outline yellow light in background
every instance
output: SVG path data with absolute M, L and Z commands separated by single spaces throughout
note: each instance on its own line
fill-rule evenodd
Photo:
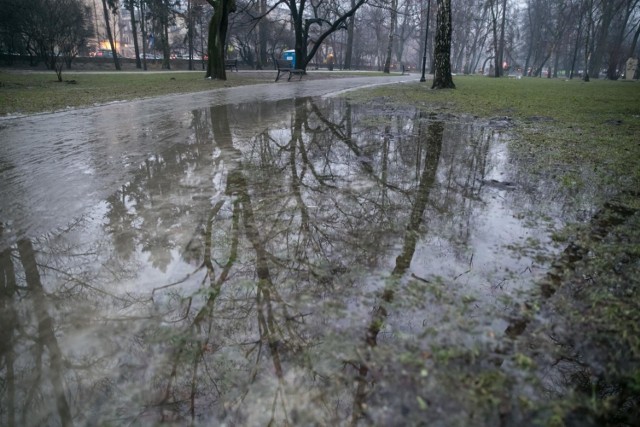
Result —
M 99 44 L 99 48 L 101 49 L 105 49 L 110 50 L 111 48 L 111 46 L 109 42 L 107 41 L 101 41 Z M 121 46 L 119 42 L 114 42 L 115 47 L 116 51 L 119 51 L 121 48 Z

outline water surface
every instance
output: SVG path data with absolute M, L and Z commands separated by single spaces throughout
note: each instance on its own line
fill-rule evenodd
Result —
M 2 378 L 0 424 L 5 425 L 208 425 L 354 425 L 358 424 L 399 425 L 424 420 L 436 425 L 497 425 L 500 405 L 477 406 L 456 388 L 468 384 L 464 365 L 447 363 L 461 353 L 499 355 L 509 315 L 522 296 L 546 270 L 546 258 L 555 252 L 549 234 L 567 208 L 554 187 L 538 185 L 521 173 L 505 142 L 508 135 L 486 123 L 429 114 L 411 109 L 383 111 L 333 98 L 300 97 L 259 102 L 239 102 L 164 114 L 147 125 L 116 126 L 112 121 L 94 123 L 89 135 L 108 140 L 85 151 L 72 132 L 45 152 L 24 153 L 25 162 L 3 169 L 3 232 L 0 357 Z M 501 367 L 496 361 L 484 360 L 473 382 Z

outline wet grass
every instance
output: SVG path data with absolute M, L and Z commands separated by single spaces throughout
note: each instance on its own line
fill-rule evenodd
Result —
M 205 80 L 203 70 L 191 71 L 149 72 L 63 72 L 63 82 L 58 82 L 54 73 L 50 71 L 37 72 L 14 70 L 0 71 L 0 116 L 30 114 L 63 110 L 70 108 L 84 107 L 113 102 L 173 94 L 197 92 L 229 87 L 273 82 L 276 72 L 227 72 L 228 81 Z M 369 73 L 337 71 L 333 73 L 315 73 L 311 70 L 306 79 L 347 77 L 352 76 L 381 76 L 382 73 Z
M 520 335 L 513 351 L 504 351 L 500 375 L 509 375 L 501 381 L 519 398 L 500 409 L 501 415 L 528 425 L 636 425 L 640 416 L 640 242 L 640 106 L 640 83 L 620 81 L 569 81 L 554 79 L 494 79 L 483 77 L 456 77 L 457 90 L 431 91 L 428 84 L 415 83 L 378 88 L 347 94 L 355 102 L 389 105 L 413 104 L 429 112 L 445 115 L 471 115 L 488 122 L 505 123 L 513 137 L 509 146 L 509 156 L 530 180 L 554 181 L 562 188 L 568 210 L 587 188 L 596 196 L 594 212 L 582 222 L 571 223 L 554 237 L 567 248 L 552 269 L 555 286 L 552 295 L 542 296 L 537 287 L 533 288 L 526 311 L 531 323 Z M 469 374 L 477 388 L 470 399 L 480 407 L 501 391 L 481 380 L 492 370 L 473 361 Z M 520 392 L 530 387 L 551 392 L 552 399 L 541 399 Z M 535 378 L 550 378 L 553 371 L 560 374 L 550 386 L 535 382 Z M 489 360 L 493 355 L 481 351 L 478 360 Z M 459 385 L 463 381 L 454 379 L 451 383 Z
M 132 72 L 117 73 L 113 72 L 101 73 L 83 72 L 73 73 L 69 72 L 63 73 L 64 82 L 58 82 L 53 72 L 0 72 L 0 115 L 17 114 L 28 114 L 61 110 L 68 108 L 96 105 L 116 101 L 181 93 L 188 93 L 235 86 L 262 83 L 271 80 L 271 75 L 267 74 L 261 76 L 238 73 L 230 75 L 227 81 L 208 80 L 203 78 L 203 72 Z
M 511 147 L 526 161 L 532 174 L 550 174 L 565 186 L 576 188 L 592 184 L 585 181 L 585 176 L 593 177 L 599 184 L 630 189 L 640 183 L 640 103 L 640 82 L 592 80 L 588 83 L 577 80 L 527 78 L 521 79 L 495 79 L 483 77 L 460 76 L 454 79 L 457 90 L 433 91 L 429 89 L 429 82 L 382 87 L 351 93 L 349 97 L 360 102 L 409 103 L 431 112 L 446 114 L 464 114 L 490 119 L 510 120 L 517 124 L 513 132 L 517 135 Z

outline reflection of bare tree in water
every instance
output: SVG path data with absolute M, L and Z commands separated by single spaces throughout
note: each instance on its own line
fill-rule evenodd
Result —
M 444 122 L 431 122 L 427 129 L 427 133 L 424 138 L 425 151 L 424 168 L 417 187 L 409 221 L 404 236 L 404 244 L 401 254 L 397 257 L 392 277 L 398 279 L 404 274 L 409 267 L 415 251 L 417 241 L 420 236 L 419 230 L 430 195 L 432 189 L 436 180 L 436 175 L 442 147 L 442 140 L 444 128 Z M 360 419 L 367 415 L 364 409 L 367 396 L 372 386 L 367 378 L 370 371 L 367 360 L 355 362 L 357 373 L 353 404 L 352 419 L 352 425 L 356 425 Z M 374 308 L 372 317 L 365 338 L 365 342 L 369 349 L 376 347 L 378 335 L 383 326 L 388 314 L 385 305 L 392 303 L 394 296 L 394 287 L 388 287 L 382 292 L 379 305 Z
M 204 418 L 240 424 L 324 422 L 328 424 L 366 417 L 362 404 L 371 394 L 373 366 L 367 357 L 354 362 L 359 380 L 353 397 L 341 366 L 352 355 L 359 332 L 351 326 L 370 314 L 362 301 L 369 288 L 366 277 L 376 277 L 394 261 L 389 256 L 399 244 L 404 245 L 392 271 L 393 281 L 407 270 L 416 247 L 424 214 L 441 200 L 434 190 L 437 170 L 448 178 L 446 203 L 456 205 L 462 175 L 444 153 L 454 149 L 442 145 L 445 126 L 409 111 L 397 116 L 383 112 L 373 124 L 357 124 L 371 112 L 334 100 L 297 99 L 276 104 L 225 106 L 193 112 L 193 138 L 149 157 L 122 187 L 108 198 L 104 228 L 92 247 L 75 246 L 64 238 L 34 243 L 35 250 L 24 242 L 2 255 L 2 325 L 18 325 L 21 314 L 13 305 L 25 291 L 33 307 L 54 300 L 72 308 L 85 303 L 98 310 L 89 317 L 109 330 L 120 324 L 122 330 L 100 339 L 101 348 L 81 368 L 69 353 L 64 359 L 53 340 L 64 336 L 71 322 L 63 321 L 62 310 L 33 310 L 33 322 L 43 325 L 37 334 L 41 343 L 30 346 L 21 326 L 0 329 L 0 351 L 6 379 L 3 402 L 12 402 L 1 420 L 20 425 L 20 411 L 35 405 L 46 387 L 50 396 L 66 396 L 67 401 L 52 401 L 60 419 L 99 407 L 98 421 L 117 413 L 130 422 L 194 422 Z M 386 307 L 394 298 L 394 288 L 384 292 L 364 338 L 368 352 L 378 344 L 380 331 L 387 318 Z M 43 366 L 28 385 L 20 385 L 19 372 L 25 368 L 16 349 L 29 345 L 37 367 Z M 42 277 L 28 277 L 26 287 L 14 283 L 36 251 Z M 178 279 L 148 283 L 145 272 L 167 271 L 179 262 Z M 137 298 L 117 287 L 141 283 L 147 286 Z M 251 123 L 251 137 L 243 127 L 249 118 L 261 124 Z M 350 325 L 341 330 L 335 325 L 344 319 Z M 65 383 L 73 378 L 77 381 L 64 393 Z M 360 306 L 351 314 L 348 300 Z M 466 181 L 477 182 L 470 171 Z M 82 400 L 68 393 L 75 389 Z
M 17 258 L 13 250 L 7 249 L 0 254 L 1 273 L 0 278 L 1 303 L 0 310 L 1 339 L 0 344 L 0 359 L 6 372 L 6 420 L 8 426 L 23 425 L 27 419 L 31 422 L 34 408 L 47 408 L 46 395 L 40 394 L 49 387 L 44 383 L 48 379 L 55 404 L 58 419 L 62 426 L 72 426 L 73 422 L 63 375 L 64 370 L 64 358 L 54 331 L 56 323 L 49 313 L 49 303 L 43 287 L 33 246 L 30 240 L 23 239 L 17 242 Z M 27 297 L 32 304 L 31 311 L 35 325 L 20 321 L 19 313 L 14 306 L 18 300 Z M 16 359 L 16 348 L 26 344 L 23 339 L 27 336 L 33 341 L 33 359 L 29 361 L 24 353 Z M 20 261 L 27 288 L 19 291 L 16 280 L 16 272 L 13 259 Z M 46 410 L 36 409 L 40 423 L 45 424 L 51 415 Z M 19 377 L 21 382 L 29 382 L 29 391 L 16 390 L 16 381 Z M 19 407 L 21 407 L 21 421 L 17 420 Z M 24 368 L 30 363 L 34 363 L 28 370 Z
M 16 369 L 14 365 L 16 358 L 14 347 L 17 333 L 19 332 L 18 327 L 18 314 L 15 309 L 13 300 L 17 292 L 17 288 L 14 267 L 10 249 L 6 249 L 0 253 L 0 329 L 0 361 L 5 370 L 5 385 L 7 397 L 5 406 L 7 415 L 7 425 L 11 427 L 16 426 Z M 4 227 L 0 222 L 0 235 Z
M 186 313 L 185 318 L 192 319 L 184 332 L 186 336 L 191 336 L 190 341 L 178 348 L 173 358 L 170 377 L 165 387 L 164 395 L 159 404 L 160 408 L 174 405 L 180 366 L 186 356 L 191 362 L 191 387 L 189 397 L 191 418 L 196 418 L 196 397 L 202 393 L 201 375 L 203 369 L 216 361 L 212 359 L 220 348 L 217 319 L 224 312 L 231 314 L 227 310 L 244 310 L 242 306 L 226 306 L 218 301 L 222 291 L 239 256 L 238 251 L 241 235 L 245 237 L 254 253 L 255 273 L 257 280 L 255 291 L 255 310 L 260 338 L 253 343 L 249 342 L 247 355 L 257 352 L 256 366 L 252 371 L 251 377 L 255 379 L 263 352 L 261 346 L 266 345 L 269 351 L 277 378 L 283 382 L 283 367 L 280 355 L 284 348 L 294 349 L 293 341 L 301 339 L 291 327 L 296 316 L 291 316 L 273 281 L 269 265 L 272 256 L 267 251 L 257 223 L 240 152 L 233 145 L 233 140 L 229 125 L 227 106 L 210 108 L 213 136 L 217 147 L 221 152 L 221 162 L 232 166 L 227 175 L 225 194 L 230 199 L 232 212 L 232 225 L 227 263 L 221 265 L 221 271 L 216 275 L 216 266 L 221 264 L 214 260 L 214 246 L 222 243 L 215 241 L 214 230 L 217 218 L 226 201 L 220 200 L 214 204 L 207 217 L 203 238 L 203 266 L 207 269 L 203 284 L 208 283 L 207 297 L 203 306 L 196 309 L 193 315 Z M 281 315 L 275 315 L 274 302 L 279 305 Z M 274 397 L 274 409 L 280 392 L 276 390 Z M 224 393 L 224 389 L 216 388 L 219 393 Z M 189 301 L 188 310 L 193 307 Z
M 398 257 L 393 275 L 400 276 L 408 267 L 419 236 L 418 232 L 438 168 L 444 124 L 436 121 L 425 128 L 425 119 L 413 117 L 414 132 L 424 135 L 412 149 L 424 156 L 418 160 L 418 180 L 398 180 L 406 166 L 398 156 L 399 145 L 393 143 L 392 135 L 408 125 L 399 121 L 394 130 L 388 125 L 382 134 L 382 150 L 377 155 L 370 143 L 361 148 L 359 136 L 353 135 L 352 110 L 346 107 L 336 121 L 310 100 L 297 99 L 289 134 L 262 132 L 254 139 L 250 156 L 234 146 L 229 120 L 231 106 L 210 109 L 212 133 L 220 155 L 215 161 L 226 168 L 225 199 L 215 199 L 203 229 L 202 243 L 207 286 L 205 303 L 199 308 L 188 299 L 189 312 L 183 317 L 190 320 L 183 333 L 191 337 L 174 356 L 169 381 L 165 385 L 161 406 L 170 407 L 188 392 L 178 389 L 179 379 L 191 371 L 192 384 L 189 398 L 192 418 L 203 411 L 202 396 L 208 394 L 218 407 L 225 401 L 227 419 L 244 420 L 248 413 L 241 402 L 251 399 L 252 387 L 265 380 L 264 356 L 269 356 L 276 382 L 270 390 L 272 401 L 269 418 L 273 422 L 289 419 L 287 402 L 291 397 L 291 387 L 286 378 L 289 367 L 303 368 L 310 378 L 323 378 L 309 361 L 309 353 L 322 336 L 317 327 L 305 321 L 315 316 L 314 323 L 324 320 L 292 303 L 300 295 L 317 296 L 324 292 L 342 292 L 350 288 L 348 266 L 377 265 L 373 260 L 384 255 L 386 250 L 378 237 L 392 233 L 398 222 L 407 223 L 403 253 Z M 251 373 L 246 383 L 221 371 L 205 384 L 203 372 L 219 365 L 237 337 L 216 335 L 218 331 L 238 328 L 241 322 L 259 337 L 244 339 L 240 345 L 245 349 L 245 369 Z M 362 380 L 354 405 L 354 420 L 359 417 L 359 404 L 367 395 L 368 364 L 363 361 L 359 367 Z M 240 281 L 250 281 L 254 302 L 229 299 Z M 367 336 L 367 345 L 374 345 L 385 315 L 382 304 L 376 311 L 377 320 L 372 321 Z M 231 405 L 228 384 L 230 380 L 245 391 Z M 371 184 L 355 190 L 347 184 L 354 176 Z M 356 167 L 345 176 L 343 167 L 335 167 L 345 162 Z M 226 234 L 219 231 L 225 225 L 221 216 L 232 219 Z M 392 301 L 393 291 L 385 293 L 383 305 Z M 256 312 L 255 324 L 246 318 L 248 312 Z M 237 326 L 225 325 L 222 318 L 237 322 Z M 406 200 L 411 200 L 411 210 L 406 213 Z M 250 355 L 255 355 L 255 362 L 249 362 Z M 222 253 L 228 261 L 219 261 Z

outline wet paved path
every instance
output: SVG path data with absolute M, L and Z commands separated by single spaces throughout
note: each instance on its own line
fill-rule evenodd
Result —
M 369 86 L 416 80 L 418 75 L 384 77 L 364 77 L 272 83 L 230 88 L 212 91 L 109 104 L 97 107 L 17 118 L 0 119 L 0 190 L 0 221 L 4 227 L 0 247 L 15 242 L 17 236 L 35 237 L 59 227 L 98 203 L 127 181 L 129 167 L 136 167 L 150 153 L 155 153 L 187 138 L 190 132 L 188 126 L 177 128 L 173 124 L 177 117 L 187 117 L 191 111 L 217 105 L 265 102 L 309 96 L 322 96 L 342 91 Z

